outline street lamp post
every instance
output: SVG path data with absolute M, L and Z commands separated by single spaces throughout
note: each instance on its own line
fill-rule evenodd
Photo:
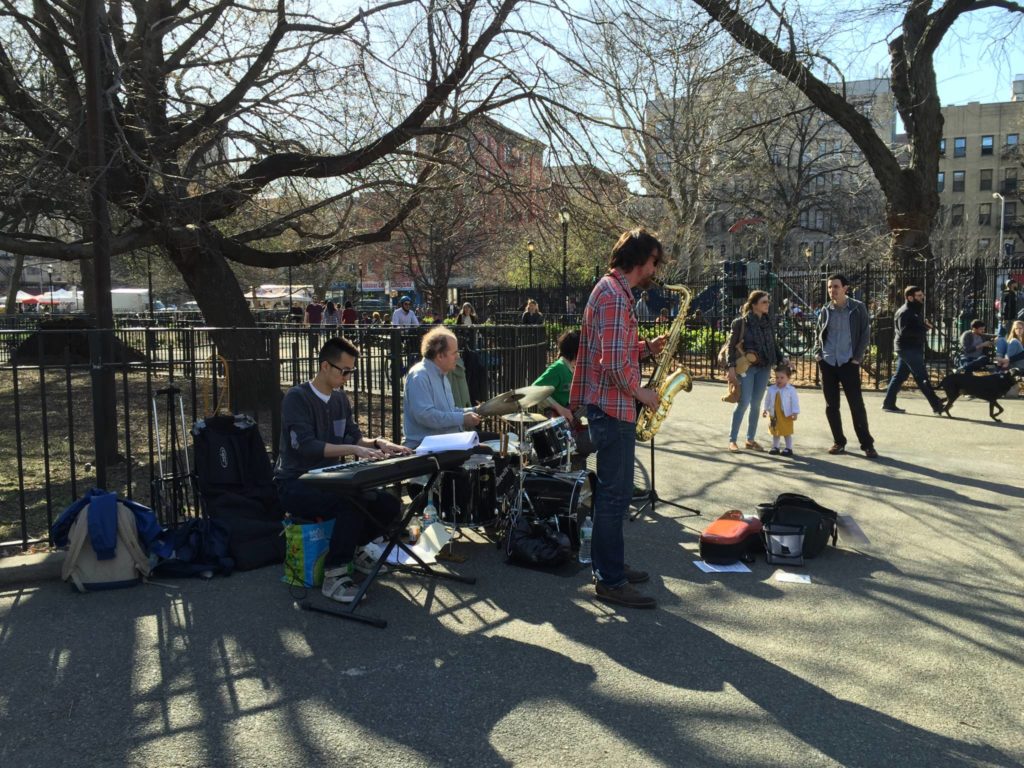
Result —
M 528 260 L 528 286 L 531 292 L 533 288 L 532 267 L 532 262 L 535 246 L 532 240 L 527 242 Z
M 567 302 L 568 297 L 567 282 L 567 238 L 570 215 L 568 209 L 563 205 L 559 212 L 559 219 L 562 229 L 562 277 L 563 303 Z
M 53 296 L 54 292 L 53 287 L 53 269 L 52 264 L 51 266 L 47 266 L 46 270 L 48 275 L 49 289 L 50 312 L 53 313 L 54 309 L 54 301 Z
M 288 277 L 288 313 L 289 311 L 288 320 L 290 323 L 292 319 L 293 299 L 292 270 L 292 266 L 289 264 L 287 273 Z
M 811 287 L 817 285 L 817 280 L 816 276 L 812 275 L 811 264 L 813 253 L 812 249 L 808 246 L 806 246 L 803 253 L 807 263 L 807 274 L 806 295 L 809 301 L 813 303 L 813 296 L 814 288 Z
M 152 267 L 152 260 L 151 253 L 147 248 L 147 271 L 148 297 L 150 324 L 152 324 L 154 320 L 154 307 L 153 290 Z
M 1004 261 L 1005 253 L 1003 241 L 1004 237 L 1005 199 L 1001 193 L 993 192 L 992 197 L 1000 201 L 999 235 L 998 242 L 998 249 L 995 262 L 995 287 L 994 296 L 1000 298 L 1002 288 L 1000 271 L 1005 265 Z M 998 322 L 994 325 L 999 326 Z

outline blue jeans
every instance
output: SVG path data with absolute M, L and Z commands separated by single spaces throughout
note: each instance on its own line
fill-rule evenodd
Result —
M 943 404 L 936 394 L 928 379 L 923 349 L 914 349 L 910 350 L 900 350 L 897 368 L 888 385 L 882 407 L 895 407 L 897 397 L 904 382 L 912 375 L 919 388 L 928 401 L 933 411 L 942 410 Z
M 730 442 L 737 442 L 740 427 L 745 411 L 749 410 L 746 440 L 751 440 L 755 438 L 763 400 L 768 383 L 770 372 L 770 366 L 750 366 L 745 375 L 737 377 L 740 389 L 740 398 L 733 410 L 730 437 Z
M 628 513 L 632 495 L 636 432 L 636 423 L 613 418 L 595 406 L 587 405 L 590 438 L 597 455 L 597 489 L 595 494 L 592 542 L 592 567 L 597 580 L 603 585 L 614 588 L 625 584 L 623 526 Z

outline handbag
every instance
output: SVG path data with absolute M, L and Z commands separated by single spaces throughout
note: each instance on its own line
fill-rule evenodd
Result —
M 739 402 L 741 394 L 739 384 L 734 381 L 728 382 L 728 393 L 720 398 L 722 402 L 734 404 Z
M 284 533 L 286 546 L 282 581 L 293 586 L 318 587 L 323 583 L 326 557 L 335 523 L 333 518 L 320 522 L 309 522 L 295 520 L 289 517 L 284 522 Z
M 743 315 L 741 328 L 740 339 L 735 346 L 737 353 L 735 365 L 737 375 L 741 375 L 745 373 L 751 365 L 756 365 L 760 364 L 760 357 L 757 352 L 752 351 L 750 352 L 745 351 L 743 343 L 746 327 L 746 317 Z M 729 342 L 722 344 L 717 357 L 720 368 L 727 370 L 728 366 L 729 346 Z M 726 402 L 736 402 L 736 400 L 729 400 Z

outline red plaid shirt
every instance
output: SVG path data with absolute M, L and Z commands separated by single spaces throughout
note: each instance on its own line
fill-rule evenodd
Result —
M 612 417 L 623 421 L 636 422 L 636 410 L 634 394 L 641 386 L 639 360 L 643 343 L 639 338 L 637 321 L 634 311 L 631 291 L 623 274 L 615 269 L 599 281 L 593 290 L 584 311 L 580 343 L 570 394 L 570 407 L 574 410 L 581 405 L 595 405 Z

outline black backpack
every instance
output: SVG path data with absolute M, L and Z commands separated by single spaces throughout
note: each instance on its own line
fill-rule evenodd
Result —
M 813 558 L 823 551 L 831 538 L 833 546 L 837 543 L 838 535 L 837 521 L 838 515 L 836 511 L 826 508 L 805 495 L 793 493 L 784 493 L 779 495 L 773 503 L 758 505 L 758 514 L 766 529 L 771 524 L 786 526 L 798 526 L 803 528 L 804 536 L 802 553 L 793 553 L 804 558 Z
M 218 521 L 204 517 L 188 518 L 177 527 L 165 534 L 165 542 L 174 549 L 171 557 L 160 561 L 151 572 L 155 576 L 211 578 L 215 574 L 230 575 L 234 568 L 234 562 L 229 555 L 228 546 L 228 532 L 225 526 Z

